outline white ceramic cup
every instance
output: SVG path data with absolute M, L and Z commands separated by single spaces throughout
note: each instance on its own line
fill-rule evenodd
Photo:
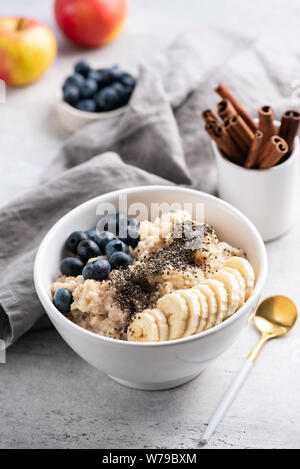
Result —
M 216 144 L 212 141 L 213 150 L 216 158 L 218 173 L 218 182 L 219 196 L 224 200 L 234 206 L 246 215 L 256 227 L 260 233 L 264 241 L 269 241 L 279 237 L 286 233 L 291 227 L 294 221 L 296 200 L 296 193 L 298 177 L 299 140 L 296 136 L 293 152 L 285 162 L 269 169 L 248 169 L 237 165 L 231 162 L 220 153 Z
M 39 298 L 52 322 L 62 337 L 79 356 L 120 383 L 134 388 L 152 390 L 165 389 L 180 385 L 194 378 L 215 359 L 230 347 L 246 323 L 257 304 L 266 278 L 267 266 L 267 258 L 264 244 L 259 234 L 251 222 L 232 206 L 213 196 L 190 189 L 170 186 L 146 186 L 112 192 L 93 199 L 75 208 L 59 220 L 50 230 L 42 242 L 36 257 L 34 269 L 34 281 Z M 99 204 L 113 203 L 117 209 L 120 195 L 127 196 L 128 206 L 138 202 L 144 204 L 149 208 L 151 203 L 166 203 L 171 204 L 175 202 L 192 204 L 194 209 L 196 203 L 204 204 L 204 219 L 214 227 L 220 239 L 244 249 L 255 271 L 255 287 L 252 295 L 237 312 L 220 324 L 199 334 L 181 339 L 155 343 L 145 343 L 121 341 L 101 336 L 80 327 L 69 320 L 54 307 L 51 296 L 51 283 L 57 278 L 66 238 L 72 231 L 89 229 L 96 225 L 99 217 L 96 213 Z

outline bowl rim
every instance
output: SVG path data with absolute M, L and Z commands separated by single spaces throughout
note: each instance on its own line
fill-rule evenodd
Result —
M 34 283 L 37 294 L 47 315 L 51 317 L 44 305 L 45 303 L 57 320 L 78 333 L 89 336 L 96 340 L 117 344 L 126 347 L 159 347 L 172 346 L 182 344 L 202 338 L 213 334 L 235 321 L 245 313 L 248 303 L 256 297 L 255 305 L 258 302 L 262 288 L 266 280 L 268 263 L 266 249 L 261 236 L 256 228 L 250 220 L 241 212 L 230 204 L 217 197 L 204 192 L 189 188 L 174 186 L 144 185 L 131 188 L 115 190 L 95 197 L 77 206 L 68 212 L 57 221 L 48 231 L 41 242 L 35 257 L 34 266 Z M 106 337 L 88 330 L 74 323 L 57 310 L 50 298 L 41 285 L 39 280 L 40 260 L 47 245 L 47 241 L 58 228 L 65 223 L 67 219 L 73 217 L 74 213 L 87 209 L 94 204 L 96 200 L 120 194 L 130 194 L 145 190 L 150 192 L 161 191 L 169 191 L 170 189 L 176 191 L 199 195 L 205 199 L 216 202 L 228 211 L 232 212 L 240 218 L 247 225 L 249 230 L 256 239 L 261 259 L 261 269 L 255 286 L 251 295 L 237 312 L 217 325 L 207 330 L 191 336 L 172 340 L 157 342 L 133 342 Z
M 61 95 L 58 102 L 58 105 L 65 109 L 67 112 L 87 120 L 96 120 L 100 118 L 110 118 L 118 116 L 124 114 L 128 108 L 128 104 L 122 106 L 118 108 L 111 111 L 103 112 L 94 112 L 82 111 L 72 106 L 68 103 L 62 100 Z

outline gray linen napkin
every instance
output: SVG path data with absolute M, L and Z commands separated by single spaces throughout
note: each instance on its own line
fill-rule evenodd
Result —
M 182 184 L 213 193 L 216 189 L 216 176 L 210 145 L 201 123 L 201 113 L 204 108 L 213 106 L 218 100 L 212 89 L 223 80 L 253 113 L 261 104 L 273 104 L 278 114 L 291 105 L 291 81 L 300 77 L 300 63 L 296 54 L 281 54 L 277 45 L 269 46 L 250 38 L 245 38 L 222 32 L 205 30 L 180 37 L 168 48 L 140 67 L 139 79 L 127 112 L 121 119 L 95 122 L 70 137 L 46 173 L 41 184 L 0 210 L 0 335 L 9 345 L 32 327 L 44 313 L 34 289 L 32 272 L 35 253 L 43 237 L 51 226 L 64 214 L 77 205 L 93 197 L 115 189 L 133 186 L 155 184 Z

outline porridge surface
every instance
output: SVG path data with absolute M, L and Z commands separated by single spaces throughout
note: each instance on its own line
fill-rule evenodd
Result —
M 78 325 L 98 334 L 113 338 L 126 340 L 128 324 L 133 316 L 149 308 L 153 308 L 161 297 L 177 290 L 189 289 L 210 277 L 222 267 L 225 261 L 233 256 L 245 257 L 242 250 L 232 247 L 228 243 L 219 241 L 212 227 L 206 224 L 199 224 L 193 221 L 188 213 L 183 211 L 164 214 L 153 222 L 147 220 L 140 223 L 139 231 L 140 239 L 135 249 L 131 249 L 130 253 L 135 262 L 126 269 L 112 270 L 107 280 L 100 281 L 89 279 L 85 280 L 81 274 L 76 277 L 61 275 L 52 285 L 52 295 L 60 288 L 66 288 L 72 292 L 73 300 L 68 318 Z

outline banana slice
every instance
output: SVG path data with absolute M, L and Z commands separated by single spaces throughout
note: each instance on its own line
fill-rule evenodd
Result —
M 207 286 L 205 285 L 199 285 L 199 287 L 203 287 L 201 289 L 196 287 L 191 288 L 195 293 L 197 296 L 200 306 L 200 319 L 198 328 L 197 333 L 201 332 L 205 329 L 207 321 L 208 315 L 208 309 L 209 311 L 208 302 L 206 296 L 201 290 L 206 288 L 210 290 L 211 294 L 213 297 L 216 305 L 215 312 L 217 311 L 217 306 L 213 291 Z
M 143 313 L 139 313 L 134 316 L 133 319 L 128 328 L 127 335 L 127 341 L 148 342 L 155 342 L 159 341 L 159 331 L 154 316 L 145 311 L 141 312 Z
M 218 307 L 216 297 L 214 292 L 208 285 L 200 284 L 194 287 L 192 287 L 202 293 L 205 296 L 208 308 L 206 320 L 205 321 L 203 317 L 203 321 L 199 327 L 199 333 L 200 331 L 200 326 L 203 326 L 205 331 L 208 327 L 206 326 L 211 322 L 215 323 L 216 319 L 217 319 Z
M 245 301 L 248 299 L 251 294 L 253 290 L 254 284 L 254 272 L 252 267 L 250 263 L 244 258 L 234 256 L 229 259 L 225 262 L 223 267 L 229 267 L 237 269 L 242 275 L 245 279 L 246 287 Z
M 246 289 L 246 283 L 244 278 L 240 272 L 236 269 L 229 267 L 223 267 L 222 270 L 224 270 L 234 275 L 237 280 L 239 284 L 240 290 L 240 299 L 238 307 L 238 309 L 243 305 L 245 301 Z
M 226 318 L 232 315 L 236 310 L 238 306 L 240 299 L 240 291 L 239 284 L 237 280 L 234 275 L 221 269 L 213 275 L 213 278 L 223 283 L 227 292 L 227 297 L 228 301 L 227 306 L 227 311 Z
M 211 317 L 209 314 L 208 320 L 206 326 L 206 330 L 222 322 L 225 317 L 227 313 L 228 298 L 227 292 L 222 282 L 218 280 L 214 279 L 208 279 L 203 282 L 204 285 L 208 285 L 213 291 L 215 295 L 217 303 L 217 316 L 212 315 Z
M 185 299 L 180 295 L 175 292 L 173 292 L 162 297 L 157 303 L 157 308 L 161 310 L 166 316 L 169 327 L 169 340 L 176 339 L 182 337 L 186 330 L 189 317 L 188 305 Z
M 144 311 L 150 314 L 155 318 L 159 333 L 159 341 L 164 341 L 168 340 L 169 336 L 169 328 L 167 320 L 165 315 L 158 309 L 154 309 L 150 310 L 146 310 Z
M 197 332 L 199 326 L 200 316 L 200 306 L 197 295 L 190 289 L 182 290 L 176 290 L 176 293 L 182 296 L 186 301 L 188 305 L 189 314 L 189 318 L 188 320 L 186 329 L 182 337 L 187 337 L 192 335 Z

